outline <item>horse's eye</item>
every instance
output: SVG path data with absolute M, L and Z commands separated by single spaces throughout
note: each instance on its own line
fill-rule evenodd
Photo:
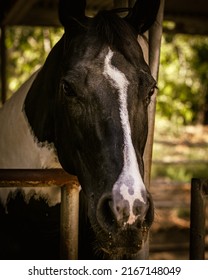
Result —
M 151 100 L 151 96 L 149 94 L 145 99 L 145 105 L 148 106 L 150 104 Z
M 65 96 L 70 97 L 75 97 L 76 95 L 75 89 L 67 82 L 65 81 L 63 81 L 61 85 L 62 90 Z
M 151 101 L 151 96 L 154 94 L 155 88 L 154 86 L 149 92 L 145 99 L 145 105 L 149 106 L 147 105 L 149 105 Z
M 155 88 L 154 86 L 150 91 L 149 94 L 150 97 L 154 94 Z

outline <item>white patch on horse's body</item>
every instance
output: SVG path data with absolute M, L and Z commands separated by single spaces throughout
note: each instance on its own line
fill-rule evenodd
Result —
M 110 48 L 106 57 L 105 56 L 104 71 L 104 75 L 118 91 L 119 96 L 120 114 L 121 124 L 123 129 L 124 139 L 124 147 L 123 151 L 124 157 L 124 163 L 122 171 L 118 178 L 113 187 L 113 198 L 115 207 L 120 203 L 121 197 L 129 203 L 129 216 L 126 224 L 133 224 L 139 216 L 139 215 L 136 216 L 133 212 L 133 206 L 136 200 L 138 200 L 142 203 L 146 204 L 146 191 L 139 169 L 136 156 L 135 150 L 132 142 L 131 135 L 131 130 L 130 126 L 128 110 L 127 105 L 127 97 L 128 87 L 129 83 L 125 75 L 121 71 L 111 64 L 111 60 L 113 56 L 113 53 Z
M 15 168 L 23 169 L 54 168 L 59 168 L 61 167 L 57 158 L 53 144 L 45 143 L 39 143 L 35 137 L 29 124 L 23 109 L 25 98 L 31 86 L 37 75 L 37 72 L 31 76 L 9 100 L 5 104 L 0 110 L 0 133 L 1 131 L 0 140 L 0 168 L 8 169 Z M 60 192 L 58 188 L 36 188 L 35 193 L 36 197 L 43 196 L 50 205 L 54 205 L 60 201 Z M 0 198 L 3 204 L 6 205 L 8 195 L 11 191 L 15 193 L 15 188 L 8 189 L 0 188 Z M 34 193 L 34 188 L 24 188 L 25 199 L 27 202 Z

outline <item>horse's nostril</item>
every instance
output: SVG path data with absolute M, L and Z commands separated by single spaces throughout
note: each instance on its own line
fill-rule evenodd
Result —
M 111 194 L 104 194 L 98 202 L 96 214 L 97 219 L 99 223 L 103 230 L 112 232 L 117 230 L 121 226 L 130 225 L 134 225 L 137 227 L 145 226 L 149 227 L 152 223 L 154 215 L 154 211 L 152 203 L 151 198 L 148 197 L 146 203 L 142 202 L 138 199 L 131 203 L 129 201 L 122 199 L 114 202 Z
M 148 200 L 146 203 L 144 203 L 139 200 L 137 198 L 134 202 L 133 207 L 133 214 L 136 216 L 140 217 L 141 219 L 144 218 L 149 208 L 149 204 Z
M 116 202 L 115 204 L 115 200 L 114 202 L 111 194 L 104 194 L 100 199 L 98 203 L 97 212 L 97 217 L 98 221 L 102 227 L 114 228 L 115 229 L 118 225 L 123 226 L 128 220 L 130 215 L 130 211 L 129 202 L 126 200 L 122 199 Z
M 121 224 L 122 224 L 126 223 L 130 214 L 130 209 L 128 201 L 125 200 L 121 200 L 117 202 L 113 208 L 113 212 L 118 223 Z
M 115 217 L 113 211 L 113 206 L 112 195 L 110 194 L 104 194 L 100 199 L 98 203 L 97 208 L 96 216 L 99 223 L 102 228 L 106 231 L 113 231 L 113 230 L 115 227 Z

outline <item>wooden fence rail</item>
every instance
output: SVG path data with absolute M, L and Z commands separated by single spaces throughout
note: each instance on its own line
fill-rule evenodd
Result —
M 61 187 L 61 211 L 60 238 L 61 236 L 60 245 L 60 252 L 61 259 L 78 259 L 78 227 L 79 205 L 79 190 L 80 186 L 77 177 L 71 175 L 67 173 L 61 169 L 0 169 L 0 188 L 23 187 L 50 187 L 57 186 Z

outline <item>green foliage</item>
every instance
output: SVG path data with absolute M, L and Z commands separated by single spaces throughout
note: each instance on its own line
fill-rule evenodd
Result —
M 181 182 L 190 182 L 192 177 L 193 178 L 207 178 L 207 163 L 201 163 L 196 164 L 194 163 L 187 164 L 181 163 L 183 164 L 173 164 L 175 163 L 169 164 L 154 164 L 153 162 L 151 176 L 152 180 L 159 178 L 167 179 L 172 181 Z
M 207 59 L 208 55 L 208 38 L 206 37 L 182 35 L 177 34 L 177 35 L 164 34 L 162 39 L 160 71 L 159 80 L 159 91 L 157 109 L 158 114 L 176 124 L 190 124 L 199 121 L 199 115 L 208 93 L 204 88 L 207 89 L 208 61 Z
M 19 88 L 22 83 L 34 72 L 43 64 L 49 52 L 54 45 L 61 36 L 63 32 L 61 28 L 45 28 L 35 27 L 37 28 L 29 27 L 10 27 L 6 29 L 6 37 L 7 57 L 8 97 Z
M 183 125 L 189 124 L 197 122 L 202 122 L 202 113 L 208 106 L 208 37 L 177 35 L 164 34 L 162 40 L 160 71 L 158 86 L 159 90 L 157 108 L 156 132 L 160 130 L 161 136 L 158 138 L 167 141 L 172 141 L 183 135 Z M 42 66 L 50 50 L 63 34 L 63 28 L 19 27 L 8 27 L 6 30 L 6 44 L 8 52 L 7 65 L 8 91 L 8 97 L 19 88 L 24 81 L 35 71 Z M 177 157 L 188 160 L 199 160 L 203 158 L 204 162 L 196 164 L 167 164 L 161 163 L 153 164 L 152 169 L 152 178 L 163 177 L 179 181 L 189 181 L 193 177 L 205 177 L 207 173 L 207 163 L 205 162 L 207 153 L 207 147 L 202 149 L 190 147 L 190 150 L 184 149 L 178 151 L 172 146 L 156 143 L 154 144 L 153 159 L 157 161 L 164 160 L 177 160 Z
M 153 160 L 151 176 L 153 180 L 158 178 L 166 180 L 181 182 L 190 182 L 192 178 L 206 178 L 208 170 L 207 167 L 208 141 L 208 130 L 205 126 L 199 125 L 190 126 L 174 125 L 171 122 L 157 116 L 155 126 L 155 136 L 153 148 Z
M 157 108 L 157 113 L 159 117 L 170 121 L 175 125 L 189 124 L 199 122 L 203 122 L 203 113 L 208 107 L 208 58 L 208 37 L 177 35 L 164 34 L 162 40 L 160 71 L 158 86 L 159 90 Z M 8 97 L 19 88 L 22 83 L 35 71 L 43 64 L 50 50 L 59 39 L 63 33 L 63 29 L 59 28 L 23 27 L 10 27 L 6 29 L 6 43 L 8 51 L 7 71 L 8 83 Z M 207 119 L 208 117 L 208 108 L 207 110 Z

